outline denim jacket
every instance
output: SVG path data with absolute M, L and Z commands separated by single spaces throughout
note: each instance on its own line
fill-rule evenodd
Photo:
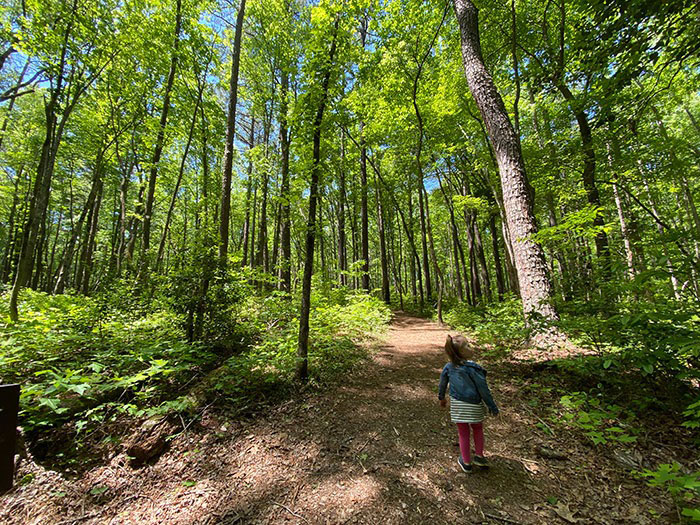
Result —
M 438 398 L 441 400 L 445 398 L 445 393 L 449 382 L 449 393 L 452 398 L 469 403 L 477 404 L 483 401 L 487 406 L 492 414 L 497 414 L 499 410 L 493 399 L 486 380 L 486 370 L 475 362 L 469 361 L 462 361 L 462 365 L 456 365 L 449 361 L 443 369 L 440 379 Z

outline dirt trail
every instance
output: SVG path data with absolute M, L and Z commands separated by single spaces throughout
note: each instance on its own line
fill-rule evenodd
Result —
M 397 315 L 381 349 L 370 362 L 327 391 L 302 401 L 291 401 L 245 423 L 223 422 L 208 414 L 198 426 L 174 440 L 169 450 L 154 464 L 133 470 L 126 466 L 123 455 L 75 480 L 68 481 L 53 473 L 42 473 L 32 482 L 0 499 L 0 522 L 25 523 L 193 524 L 280 523 L 382 524 L 389 523 L 652 523 L 642 501 L 663 506 L 654 495 L 580 441 L 553 436 L 546 445 L 563 450 L 570 459 L 550 460 L 535 456 L 535 446 L 547 440 L 536 428 L 538 417 L 517 391 L 516 364 L 488 364 L 490 384 L 504 415 L 486 421 L 486 450 L 493 468 L 468 475 L 458 471 L 456 433 L 446 410 L 439 410 L 436 395 L 439 374 L 445 360 L 442 348 L 447 331 L 433 322 Z

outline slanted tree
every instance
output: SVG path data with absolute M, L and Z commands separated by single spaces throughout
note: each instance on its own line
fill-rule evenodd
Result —
M 558 313 L 550 302 L 553 290 L 547 271 L 543 248 L 531 238 L 537 231 L 532 202 L 519 140 L 515 132 L 502 99 L 483 60 L 478 23 L 478 10 L 471 0 L 454 0 L 454 7 L 460 30 L 462 57 L 467 82 L 487 129 L 498 165 L 501 181 L 504 205 L 509 229 L 513 237 L 512 241 L 524 312 L 527 318 L 537 315 L 551 322 L 558 319 Z

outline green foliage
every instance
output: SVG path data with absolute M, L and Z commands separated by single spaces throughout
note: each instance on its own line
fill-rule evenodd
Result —
M 481 342 L 493 345 L 501 350 L 520 345 L 528 338 L 529 332 L 525 326 L 521 301 L 517 298 L 511 296 L 502 302 L 495 302 L 473 307 L 465 303 L 458 303 L 448 309 L 443 315 L 445 322 L 458 330 L 468 332 L 475 335 Z
M 634 418 L 633 414 L 624 411 L 620 406 L 612 404 L 606 404 L 599 399 L 583 392 L 575 392 L 561 397 L 560 402 L 564 409 L 561 415 L 563 419 L 568 425 L 583 430 L 585 435 L 596 445 L 614 442 L 627 444 L 636 441 L 635 430 L 633 426 Z
M 4 380 L 22 384 L 20 416 L 24 427 L 30 432 L 48 429 L 69 422 L 78 436 L 90 432 L 97 426 L 123 416 L 138 417 L 194 412 L 199 404 L 197 398 L 182 389 L 222 361 L 219 336 L 210 336 L 210 343 L 188 342 L 185 331 L 187 315 L 171 293 L 158 310 L 145 312 L 140 304 L 128 309 L 122 293 L 105 294 L 96 299 L 67 295 L 52 296 L 28 290 L 23 294 L 21 323 L 1 325 L 0 374 Z M 298 324 L 295 305 L 286 294 L 250 295 L 239 302 L 239 291 L 247 286 L 239 277 L 233 276 L 212 285 L 212 304 L 226 309 L 208 319 L 209 334 L 229 329 L 228 339 L 238 338 L 238 352 L 226 359 L 220 368 L 205 381 L 204 396 L 215 397 L 220 394 L 237 411 L 245 410 L 253 399 L 261 394 L 273 397 L 293 388 Z M 343 289 L 327 294 L 315 293 L 311 321 L 310 367 L 313 380 L 321 383 L 349 369 L 366 355 L 366 350 L 358 345 L 383 329 L 390 319 L 390 310 L 378 299 Z M 117 299 L 117 306 L 104 302 L 110 299 Z M 225 296 L 216 304 L 217 293 Z M 255 342 L 247 350 L 247 342 Z
M 0 374 L 5 380 L 22 383 L 21 414 L 23 425 L 30 431 L 53 426 L 69 420 L 74 420 L 76 432 L 80 432 L 108 416 L 113 417 L 120 413 L 143 415 L 143 407 L 158 406 L 173 388 L 216 361 L 217 356 L 199 344 L 189 344 L 184 341 L 181 318 L 176 314 L 163 309 L 131 318 L 128 311 L 113 311 L 109 305 L 85 297 L 64 295 L 51 296 L 27 290 L 24 295 L 22 322 L 0 326 L 3 335 L 0 356 Z
M 295 389 L 294 374 L 297 363 L 296 351 L 297 347 L 298 323 L 296 316 L 296 306 L 283 295 L 274 294 L 263 299 L 252 297 L 248 298 L 245 316 L 249 319 L 249 330 L 257 330 L 256 343 L 246 352 L 230 357 L 214 375 L 207 379 L 209 395 L 221 396 L 235 412 L 247 410 L 264 400 L 279 399 Z M 312 299 L 309 357 L 310 382 L 321 385 L 350 370 L 368 354 L 363 343 L 384 330 L 391 317 L 391 312 L 384 303 L 373 297 L 341 288 L 333 290 L 330 294 L 314 293 Z M 251 316 L 252 311 L 258 311 L 261 315 Z
M 674 461 L 672 464 L 660 464 L 657 470 L 645 470 L 637 473 L 640 477 L 648 479 L 649 485 L 662 488 L 669 492 L 678 506 L 682 508 L 681 515 L 693 521 L 700 521 L 700 471 L 688 473 L 683 473 L 680 464 Z
M 682 425 L 688 428 L 695 429 L 700 428 L 700 399 L 695 402 L 689 405 L 683 414 L 687 420 Z
M 572 302 L 562 308 L 564 315 L 560 326 L 583 346 L 595 349 L 604 359 L 602 363 L 604 368 L 637 369 L 643 374 L 661 381 L 665 378 L 672 377 L 682 380 L 697 378 L 700 374 L 698 367 L 700 360 L 700 317 L 694 303 L 658 301 L 652 303 L 632 301 L 619 301 L 614 312 L 609 306 L 604 309 L 598 305 L 582 302 Z

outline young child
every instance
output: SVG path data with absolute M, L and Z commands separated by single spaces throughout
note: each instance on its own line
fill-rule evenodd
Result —
M 445 351 L 450 360 L 445 366 L 441 374 L 438 395 L 441 407 L 446 407 L 447 403 L 445 397 L 446 390 L 449 382 L 450 406 L 451 421 L 457 425 L 461 455 L 457 461 L 464 472 L 472 473 L 470 445 L 470 428 L 473 433 L 475 451 L 474 464 L 485 468 L 489 465 L 483 453 L 484 443 L 483 426 L 482 422 L 485 415 L 484 402 L 492 415 L 497 415 L 499 410 L 493 399 L 486 380 L 486 370 L 476 363 L 468 359 L 472 358 L 474 353 L 466 339 L 462 336 L 452 337 L 448 335 L 445 345 Z

